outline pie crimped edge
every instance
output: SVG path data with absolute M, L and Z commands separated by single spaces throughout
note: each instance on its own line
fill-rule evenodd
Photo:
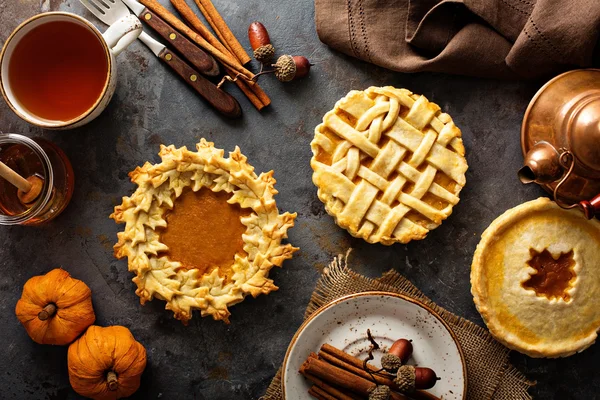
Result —
M 311 143 L 313 180 L 318 189 L 318 197 L 324 203 L 327 213 L 334 217 L 335 222 L 354 236 L 362 238 L 368 242 L 389 245 L 397 242 L 404 243 L 425 238 L 429 231 L 436 228 L 452 213 L 452 209 L 459 201 L 459 193 L 466 182 L 465 173 L 468 168 L 461 132 L 448 114 L 442 112 L 438 105 L 429 101 L 423 96 L 414 94 L 408 90 L 388 87 L 370 87 L 364 91 L 353 90 L 337 102 L 333 110 L 326 113 L 321 124 L 315 128 L 315 136 Z M 428 192 L 448 203 L 443 209 L 439 210 L 420 200 Z M 455 182 L 454 190 L 450 191 L 434 182 L 438 171 L 442 172 Z M 403 217 L 411 211 L 416 211 L 424 217 L 422 225 Z M 358 119 L 354 127 L 350 125 L 336 114 L 340 111 Z M 322 150 L 331 156 L 331 165 L 320 162 L 316 159 Z M 336 144 L 322 132 L 326 129 L 333 130 L 342 143 Z M 378 193 L 371 190 L 367 196 L 361 193 L 367 184 L 358 189 L 365 182 L 376 188 Z M 373 158 L 371 167 L 364 167 L 360 161 L 366 157 Z M 402 190 L 406 183 L 414 184 L 414 189 L 407 194 Z M 382 147 L 377 145 L 384 137 L 390 140 Z M 394 180 L 387 180 L 391 173 L 399 173 Z M 424 171 L 417 170 L 424 163 L 428 164 Z M 359 184 L 352 181 L 358 176 L 362 179 Z M 408 113 L 399 114 L 407 107 Z
M 600 236 L 600 223 L 596 220 L 587 220 L 579 210 L 564 210 L 548 198 L 542 197 L 535 200 L 529 201 L 506 211 L 492 222 L 484 232 L 474 254 L 471 270 L 471 290 L 477 310 L 495 339 L 507 347 L 532 357 L 545 357 L 549 358 L 566 357 L 586 349 L 595 342 L 600 325 L 590 330 L 587 336 L 565 338 L 562 342 L 540 339 L 539 343 L 533 344 L 519 338 L 512 323 L 505 319 L 499 319 L 497 310 L 488 299 L 488 278 L 485 268 L 488 250 L 497 241 L 502 239 L 503 234 L 515 224 L 533 215 L 542 215 L 547 212 L 560 213 L 565 218 L 570 218 L 582 224 L 589 224 L 588 228 L 596 231 Z M 547 300 L 529 290 L 524 289 L 527 296 L 520 295 L 515 304 L 510 304 L 511 310 L 517 312 L 519 308 L 529 310 L 528 304 L 540 303 L 548 306 L 542 311 L 534 308 L 529 312 L 530 316 L 526 321 L 517 320 L 529 329 L 534 320 L 540 319 L 539 324 L 551 326 L 555 324 L 575 329 L 586 321 L 585 312 L 576 308 L 583 303 L 582 307 L 588 310 L 596 308 L 593 297 L 600 289 L 600 272 L 596 269 L 600 261 L 600 247 L 588 241 L 590 235 L 584 235 L 571 228 L 567 234 L 555 235 L 553 241 L 557 248 L 573 246 L 576 278 L 567 290 L 572 299 L 567 303 L 558 299 Z M 509 284 L 520 285 L 534 273 L 533 268 L 525 265 L 526 257 L 521 257 L 523 264 L 521 272 L 512 274 L 502 282 L 509 280 Z M 553 243 L 529 243 L 526 247 L 533 248 L 551 247 Z M 505 257 L 513 257 L 518 250 L 513 246 L 505 251 Z M 503 291 L 514 295 L 514 289 L 506 288 L 503 282 Z M 545 235 L 552 235 L 552 226 L 546 226 Z M 547 333 L 541 330 L 534 333 L 541 335 Z M 559 222 L 552 222 L 557 226 L 563 225 Z M 553 313 L 552 307 L 557 307 Z M 529 234 L 525 232 L 520 235 Z
M 116 222 L 125 224 L 124 232 L 118 232 L 118 243 L 113 247 L 116 258 L 128 257 L 128 269 L 136 274 L 132 281 L 138 286 L 136 292 L 142 304 L 156 297 L 167 302 L 165 308 L 174 312 L 175 318 L 187 323 L 192 316 L 193 309 L 199 309 L 202 316 L 210 315 L 216 320 L 223 320 L 228 323 L 230 314 L 228 307 L 242 301 L 249 294 L 255 297 L 279 289 L 267 275 L 273 266 L 279 266 L 298 249 L 289 244 L 281 244 L 282 239 L 287 238 L 287 230 L 294 225 L 295 213 L 279 214 L 274 197 L 276 192 L 273 171 L 257 175 L 237 146 L 228 159 L 224 157 L 224 150 L 214 148 L 214 143 L 202 139 L 196 146 L 197 152 L 190 151 L 185 147 L 178 148 L 161 145 L 159 155 L 163 161 L 157 164 L 146 163 L 129 174 L 131 180 L 139 186 L 131 197 L 124 197 L 121 205 L 117 206 L 111 216 Z M 243 237 L 245 256 L 235 255 L 232 268 L 234 273 L 229 283 L 218 275 L 218 267 L 203 276 L 198 269 L 181 269 L 181 264 L 158 254 L 169 249 L 166 245 L 160 242 L 156 228 L 166 228 L 165 212 L 173 208 L 175 199 L 180 196 L 186 186 L 196 192 L 205 186 L 215 192 L 222 191 L 233 194 L 228 202 L 251 210 L 249 216 L 239 218 L 246 229 Z

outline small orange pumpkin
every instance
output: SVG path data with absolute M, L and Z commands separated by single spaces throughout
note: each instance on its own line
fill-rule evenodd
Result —
M 22 295 L 17 304 L 15 310 L 17 317 L 24 326 L 31 338 L 36 342 L 42 344 L 65 345 L 70 343 L 95 321 L 95 314 L 92 306 L 91 291 L 84 282 L 70 277 L 69 273 L 59 268 L 53 270 L 42 276 L 35 276 L 29 279 L 24 286 Z
M 141 376 L 146 366 L 146 350 L 133 336 L 127 327 L 119 326 L 100 327 L 95 325 L 89 327 L 87 331 L 76 341 L 69 346 L 68 353 L 68 367 L 70 383 L 74 390 L 81 395 L 97 400 L 113 400 L 132 395 L 139 388 Z

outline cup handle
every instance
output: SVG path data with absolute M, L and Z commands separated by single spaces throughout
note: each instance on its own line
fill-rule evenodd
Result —
M 114 55 L 116 56 L 130 44 L 138 38 L 142 31 L 142 25 L 138 18 L 131 13 L 112 24 L 102 35 Z

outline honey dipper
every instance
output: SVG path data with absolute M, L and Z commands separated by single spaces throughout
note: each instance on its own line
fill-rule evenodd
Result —
M 41 193 L 43 186 L 43 178 L 37 174 L 31 175 L 26 179 L 2 162 L 0 160 L 0 176 L 4 178 L 18 189 L 17 196 L 20 202 L 25 205 L 33 202 Z

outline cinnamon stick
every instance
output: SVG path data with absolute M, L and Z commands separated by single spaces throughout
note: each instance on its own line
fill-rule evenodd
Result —
M 415 400 L 411 397 L 409 397 L 403 394 L 395 392 L 391 392 L 390 395 L 390 400 Z
M 234 81 L 235 83 L 257 110 L 262 110 L 265 106 L 244 81 L 240 79 Z M 230 70 L 226 69 L 227 75 L 233 79 L 235 78 L 236 74 Z
M 416 400 L 440 400 L 438 397 L 426 391 L 422 390 L 417 390 L 411 394 L 411 398 L 412 397 Z
M 179 12 L 187 23 L 195 30 L 208 42 L 218 50 L 232 57 L 235 57 L 208 29 L 196 15 L 192 9 L 187 4 L 184 0 L 170 0 L 175 9 Z M 258 84 L 250 85 L 242 79 L 237 79 L 235 82 L 239 89 L 246 95 L 249 100 L 259 111 L 270 104 L 270 99 Z M 225 67 L 227 73 L 232 79 L 236 79 L 237 73 L 230 68 Z
M 208 22 L 224 45 L 230 49 L 231 53 L 235 55 L 241 63 L 243 65 L 249 62 L 251 59 L 227 25 L 219 13 L 214 6 L 211 0 L 195 0 L 196 3 Z
M 376 386 L 376 384 L 370 381 L 345 370 L 332 365 L 322 360 L 309 357 L 303 364 L 300 369 L 301 375 L 309 374 L 321 379 L 325 380 L 332 384 L 349 390 L 359 394 L 368 396 L 368 395 Z
M 315 385 L 314 385 L 309 389 L 308 393 L 319 400 L 338 400 L 336 397 L 331 395 L 324 390 L 319 387 Z
M 267 106 L 271 104 L 271 101 L 269 97 L 258 84 L 250 85 L 249 85 L 245 82 L 244 82 L 253 92 L 258 98 L 264 106 Z
M 231 53 L 209 30 L 196 15 L 186 2 L 185 0 L 170 0 L 174 7 L 188 24 L 195 30 L 207 41 L 218 50 L 225 54 Z
M 426 392 L 421 391 L 417 391 L 413 393 L 409 396 L 402 393 L 398 393 L 392 391 L 390 395 L 390 400 L 441 400 L 436 397 Z M 327 386 L 332 387 L 328 382 L 332 380 L 328 378 L 319 379 L 309 372 L 303 371 L 302 367 L 299 372 L 316 385 L 327 391 Z M 319 359 L 319 355 L 313 352 L 311 352 L 308 357 L 308 359 Z M 347 396 L 351 396 L 351 398 L 355 398 L 359 399 L 354 394 L 350 393 L 346 393 Z M 370 375 L 368 381 L 373 382 Z M 327 382 L 323 381 L 323 379 L 327 380 Z M 322 381 L 324 385 L 320 385 Z M 328 392 L 332 395 L 334 393 Z M 319 354 L 323 354 L 321 351 Z M 426 396 L 422 396 L 423 393 Z
M 210 18 L 202 4 L 195 0 L 195 2 L 198 7 L 211 27 L 215 32 L 219 38 L 219 39 L 224 46 L 228 51 L 229 52 L 235 56 L 235 55 L 230 45 L 225 41 L 223 37 L 220 33 L 215 27 L 214 24 Z
M 324 344 L 320 350 L 319 357 L 339 367 L 356 373 L 366 378 L 371 379 L 371 374 L 364 370 L 363 365 L 363 361 L 347 353 L 328 344 Z M 398 386 L 390 379 L 377 372 L 380 370 L 372 365 L 367 363 L 366 366 L 372 372 L 378 384 L 384 384 L 389 386 L 394 390 L 398 390 Z M 439 398 L 432 394 L 425 391 L 418 390 L 409 395 L 416 400 L 440 400 Z
M 356 375 L 360 376 L 366 379 L 371 380 L 375 379 L 376 383 L 389 386 L 393 389 L 398 390 L 398 388 L 391 378 L 384 377 L 375 373 L 370 374 L 361 367 L 360 368 L 346 362 L 330 354 L 321 351 L 318 355 L 320 359 L 321 359 L 335 366 L 351 372 Z
M 212 55 L 221 62 L 229 67 L 237 73 L 244 74 L 247 78 L 251 79 L 255 76 L 252 72 L 241 66 L 237 59 L 228 54 L 223 53 L 205 40 L 201 35 L 194 31 L 186 25 L 174 15 L 160 4 L 157 0 L 140 0 L 140 2 L 163 19 L 169 24 Z M 255 83 L 249 83 L 248 83 L 251 87 Z
M 339 400 L 360 400 L 360 397 L 350 394 L 337 388 L 332 386 L 323 380 L 318 378 L 312 374 L 306 373 L 304 376 L 316 386 L 320 388 L 329 394 L 333 396 Z
M 388 386 L 393 390 L 398 390 L 398 385 L 394 383 L 392 379 L 373 373 L 372 375 L 363 369 L 347 364 L 340 360 L 329 354 L 321 352 L 319 356 L 324 360 L 362 377 L 369 380 L 374 381 L 379 385 L 384 385 Z M 418 393 L 415 391 L 409 395 L 393 392 L 391 394 L 391 399 L 398 400 L 415 400 L 420 399 L 414 394 Z
M 327 353 L 332 355 L 341 360 L 349 364 L 362 369 L 363 367 L 363 361 L 331 345 L 326 343 L 320 348 L 321 352 Z M 378 369 L 370 364 L 367 364 L 368 368 L 373 371 L 378 371 Z
M 250 101 L 255 107 L 259 111 L 271 103 L 270 99 L 258 84 L 250 86 L 242 79 L 234 80 L 237 74 L 226 67 L 225 69 L 228 75 L 233 79 L 235 83 L 238 87 L 247 97 Z
M 321 397 L 318 393 L 315 393 L 313 388 L 312 387 L 308 390 L 308 394 L 317 399 L 318 400 L 325 400 L 325 399 Z

